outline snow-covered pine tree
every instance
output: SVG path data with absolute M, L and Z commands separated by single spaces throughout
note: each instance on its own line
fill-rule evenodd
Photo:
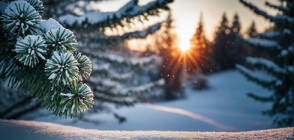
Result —
M 294 37 L 293 33 L 294 29 L 294 4 L 292 0 L 280 0 L 280 5 L 275 5 L 266 1 L 266 6 L 279 11 L 277 15 L 271 15 L 257 7 L 253 4 L 243 0 L 239 0 L 243 5 L 251 9 L 254 13 L 263 17 L 271 22 L 275 25 L 273 32 L 266 32 L 257 34 L 258 38 L 250 38 L 246 39 L 241 37 L 243 41 L 256 49 L 256 50 L 264 52 L 265 57 L 246 57 L 247 66 L 237 65 L 237 67 L 241 73 L 245 75 L 250 81 L 254 82 L 263 87 L 270 90 L 273 93 L 267 97 L 251 93 L 247 94 L 251 97 L 259 101 L 266 102 L 272 102 L 272 108 L 262 113 L 274 117 L 274 123 L 275 123 L 281 126 L 294 126 L 294 64 Z
M 130 60 L 119 58 L 114 54 L 108 57 L 108 53 L 114 53 L 109 50 L 110 49 L 117 51 L 117 46 L 125 41 L 125 40 L 135 38 L 143 38 L 159 29 L 161 27 L 161 23 L 157 23 L 142 31 L 135 31 L 122 34 L 124 35 L 110 36 L 105 35 L 103 31 L 106 27 L 115 27 L 114 25 L 128 26 L 133 24 L 135 20 L 133 19 L 138 19 L 142 22 L 148 20 L 149 17 L 158 15 L 163 10 L 168 10 L 167 4 L 173 1 L 171 0 L 158 0 L 143 6 L 138 6 L 138 1 L 134 0 L 128 3 L 116 12 L 89 12 L 93 9 L 89 9 L 87 3 L 92 3 L 100 0 L 84 0 L 85 3 L 81 5 L 78 1 L 66 1 L 44 0 L 44 4 L 47 8 L 44 9 L 46 18 L 52 16 L 58 18 L 64 15 L 70 16 L 77 15 L 74 11 L 80 11 L 70 9 L 82 9 L 86 16 L 91 14 L 102 17 L 99 25 L 105 25 L 101 27 L 95 25 L 88 28 L 78 28 L 81 27 L 85 27 L 84 24 L 79 25 L 75 24 L 74 26 L 68 25 L 71 28 L 75 28 L 74 31 L 79 41 L 79 46 L 77 49 L 83 50 L 83 46 L 89 48 L 83 51 L 90 53 L 90 50 L 101 52 L 96 56 L 91 55 L 96 63 L 104 62 L 108 64 L 99 65 L 98 69 L 93 71 L 94 76 L 101 78 L 92 82 L 90 80 L 86 81 L 93 87 L 95 94 L 99 94 L 103 95 L 103 98 L 96 96 L 95 108 L 88 112 L 109 111 L 108 107 L 104 105 L 105 102 L 112 103 L 117 106 L 126 105 L 132 105 L 136 100 L 134 94 L 139 93 L 149 92 L 154 88 L 163 83 L 162 79 L 153 83 L 130 88 L 126 88 L 120 91 L 118 90 L 122 88 L 123 84 L 119 84 L 119 88 L 116 84 L 125 82 L 132 76 L 131 72 L 125 74 L 126 70 L 121 67 L 135 68 L 139 68 L 139 66 L 149 64 L 154 61 L 154 57 L 138 60 Z M 26 104 L 27 100 L 25 98 L 21 101 L 11 106 L 17 106 L 20 104 Z M 104 88 L 96 89 L 96 85 Z M 116 18 L 116 15 L 121 15 L 121 18 Z M 108 91 L 107 88 L 112 88 L 112 91 Z M 100 93 L 104 90 L 108 92 L 102 92 L 107 96 Z M 106 77 L 106 82 L 101 80 Z M 115 114 L 116 118 L 120 116 Z M 55 10 L 51 10 L 52 6 Z
M 86 10 L 84 15 L 78 16 L 76 14 L 68 13 L 58 16 L 59 21 L 64 25 L 72 30 L 76 34 L 80 44 L 81 44 L 77 49 L 90 57 L 93 62 L 93 68 L 92 77 L 85 81 L 93 89 L 95 102 L 94 107 L 86 113 L 79 116 L 81 120 L 94 122 L 96 120 L 89 120 L 88 115 L 99 112 L 105 111 L 112 112 L 112 106 L 120 107 L 121 106 L 131 106 L 138 101 L 137 98 L 141 94 L 150 92 L 157 87 L 163 85 L 164 81 L 159 79 L 159 80 L 141 85 L 131 83 L 133 82 L 132 78 L 138 70 L 142 69 L 154 63 L 157 57 L 136 58 L 132 58 L 129 52 L 122 44 L 127 40 L 138 38 L 144 38 L 153 33 L 161 28 L 161 23 L 156 23 L 142 30 L 136 29 L 135 22 L 139 22 L 146 23 L 151 16 L 158 16 L 159 13 L 169 9 L 167 4 L 173 1 L 171 0 L 157 0 L 150 2 L 145 5 L 139 5 L 137 0 L 131 0 L 115 12 L 102 12 L 88 11 Z M 105 32 L 110 31 L 114 34 L 118 28 L 123 28 L 127 30 L 132 30 L 129 32 L 123 32 L 123 34 L 116 35 L 107 35 Z M 113 115 L 121 121 L 125 120 L 115 113 Z M 110 28 L 112 30 L 106 30 Z
M 69 116 L 71 117 L 86 110 L 93 105 L 93 99 L 94 95 L 90 87 L 83 83 L 83 80 L 88 78 L 92 69 L 91 61 L 84 55 L 80 56 L 86 61 L 80 61 L 76 54 L 75 47 L 78 45 L 74 34 L 69 30 L 60 25 L 58 22 L 53 19 L 43 20 L 41 15 L 42 15 L 44 8 L 42 2 L 38 0 L 19 0 L 15 1 L 1 2 L 0 17 L 0 28 L 2 35 L 1 34 L 0 71 L 1 79 L 5 81 L 9 86 L 20 89 L 31 94 L 36 100 L 36 101 L 44 106 L 54 114 L 60 116 Z

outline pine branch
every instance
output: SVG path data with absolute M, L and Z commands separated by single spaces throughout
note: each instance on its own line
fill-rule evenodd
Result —
M 263 33 L 257 33 L 257 36 L 263 39 L 276 39 L 280 38 L 281 34 L 280 32 L 267 32 Z
M 135 96 L 142 94 L 147 93 L 155 89 L 156 88 L 164 85 L 164 81 L 165 80 L 162 79 L 158 80 L 154 82 L 149 83 L 136 87 L 132 88 L 128 88 L 120 90 L 118 90 L 116 94 L 118 94 L 128 96 L 132 96 L 137 95 Z
M 150 35 L 154 33 L 160 29 L 162 23 L 157 23 L 153 25 L 152 25 L 141 31 L 136 31 L 125 33 L 121 35 L 116 35 L 110 36 L 106 35 L 103 33 L 99 34 L 95 33 L 79 34 L 78 37 L 85 42 L 87 42 L 87 48 L 91 48 L 98 50 L 103 50 L 110 49 L 116 47 L 122 43 L 129 39 L 141 39 L 145 38 Z
M 88 52 L 83 52 L 86 54 L 100 60 L 100 61 L 104 61 L 111 64 L 116 65 L 118 65 L 133 68 L 140 68 L 145 67 L 149 65 L 154 63 L 156 61 L 156 57 L 154 56 L 138 59 L 130 59 L 111 54 L 107 55 L 105 53 L 101 52 L 94 52 L 90 50 L 86 51 Z
M 138 5 L 138 0 L 131 0 L 131 1 L 115 12 L 96 12 L 88 13 L 82 16 L 65 15 L 60 17 L 59 20 L 61 23 L 67 27 L 80 28 L 88 28 L 107 27 L 124 26 L 124 22 L 128 23 L 133 19 L 137 17 L 142 16 L 147 17 L 147 15 L 151 16 L 158 15 L 160 9 L 164 10 L 168 10 L 169 9 L 167 5 L 168 4 L 174 1 L 172 0 L 158 0 L 154 1 L 142 6 Z
M 264 97 L 258 96 L 252 93 L 247 93 L 247 96 L 254 99 L 258 101 L 265 102 L 263 103 L 274 101 L 273 97 L 272 96 L 266 97 Z
M 256 73 L 256 71 L 253 71 L 241 65 L 237 64 L 236 67 L 247 79 L 258 84 L 267 89 L 271 89 L 275 86 L 276 82 L 276 79 L 272 77 L 271 76 L 264 73 L 265 72 Z M 262 74 L 264 75 L 261 75 Z
M 266 7 L 267 6 L 278 10 L 283 12 L 287 13 L 291 10 L 290 9 L 283 6 L 281 6 L 275 5 L 267 1 L 265 3 Z
M 258 15 L 262 16 L 267 19 L 273 22 L 277 22 L 286 21 L 290 23 L 291 24 L 293 24 L 294 22 L 294 18 L 284 15 L 280 15 L 274 16 L 267 14 L 265 11 L 261 10 L 254 5 L 250 3 L 245 1 L 246 0 L 239 0 L 242 4 L 249 8 L 253 11 Z
M 246 39 L 241 36 L 238 37 L 242 40 L 240 41 L 242 41 L 247 44 L 251 46 L 252 47 L 258 48 L 262 48 L 268 50 L 275 51 L 279 51 L 283 48 L 275 41 L 263 39 L 259 39 L 251 38 Z
M 98 63 L 96 66 L 95 64 L 92 72 L 92 77 L 94 77 L 98 76 L 107 78 L 114 81 L 122 82 L 126 81 L 132 77 L 131 72 L 127 73 L 118 73 L 114 71 L 109 67 L 111 66 L 107 64 L 103 65 L 99 65 L 98 67 Z
M 283 76 L 285 74 L 286 70 L 275 63 L 274 62 L 264 58 L 257 58 L 251 57 L 247 57 L 246 60 L 246 62 L 250 64 L 252 68 L 253 67 L 257 69 L 261 69 L 266 70 L 266 71 L 274 76 L 279 77 Z

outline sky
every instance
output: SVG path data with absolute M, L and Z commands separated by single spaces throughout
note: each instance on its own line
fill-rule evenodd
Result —
M 180 41 L 179 45 L 189 45 L 189 41 L 195 31 L 199 21 L 201 11 L 203 15 L 204 26 L 206 34 L 209 40 L 212 40 L 216 28 L 219 24 L 222 16 L 225 11 L 230 22 L 234 14 L 238 13 L 241 22 L 242 32 L 245 32 L 249 27 L 253 20 L 256 22 L 257 30 L 262 31 L 271 24 L 262 17 L 257 16 L 250 10 L 244 6 L 237 0 L 174 0 L 174 3 L 170 4 L 175 22 L 176 30 L 178 34 Z M 130 0 L 113 0 L 115 1 L 109 1 L 100 3 L 97 7 L 103 11 L 112 11 L 117 9 L 129 1 Z M 271 14 L 275 14 L 275 11 L 264 6 L 265 0 L 248 0 L 246 1 L 251 2 Z M 141 4 L 145 4 L 153 0 L 140 0 Z M 273 3 L 277 3 L 277 0 L 267 0 Z

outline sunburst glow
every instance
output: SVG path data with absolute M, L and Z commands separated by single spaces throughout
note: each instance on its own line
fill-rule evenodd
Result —
M 190 42 L 188 41 L 186 41 L 182 40 L 184 41 L 179 42 L 179 47 L 182 52 L 187 52 L 189 50 L 190 46 Z

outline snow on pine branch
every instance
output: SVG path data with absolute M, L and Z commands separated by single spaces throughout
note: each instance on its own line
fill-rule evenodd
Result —
M 262 33 L 257 33 L 257 35 L 261 38 L 268 39 L 272 39 L 277 38 L 281 36 L 281 33 L 279 32 L 266 32 Z
M 268 74 L 264 71 L 258 70 L 251 70 L 241 65 L 237 64 L 236 67 L 238 70 L 246 76 L 246 78 L 254 82 L 258 83 L 264 87 L 264 88 L 271 89 L 273 85 L 276 85 L 278 83 L 282 83 L 281 81 L 272 76 Z
M 287 36 L 291 36 L 292 34 L 291 30 L 287 29 L 283 29 L 285 30 L 272 32 L 257 33 L 258 37 L 265 39 L 276 40 L 282 37 Z
M 100 99 L 112 102 L 114 101 L 115 102 L 120 103 L 124 105 L 131 105 L 137 102 L 136 96 L 140 94 L 148 93 L 152 91 L 156 88 L 161 86 L 164 85 L 164 81 L 163 79 L 159 79 L 159 80 L 139 86 L 135 87 L 127 87 L 127 88 L 124 86 L 118 86 L 112 89 L 107 89 L 97 86 L 93 88 L 96 94 L 95 93 L 95 97 L 100 98 Z M 110 100 L 111 98 L 112 100 L 112 101 Z
M 108 90 L 113 88 L 117 88 L 115 87 L 120 86 L 120 83 L 113 81 L 107 78 L 102 78 L 99 76 L 91 76 L 87 81 L 86 79 L 86 84 L 87 82 L 90 86 L 91 84 L 91 87 L 94 87 L 93 90 L 95 93 L 95 88 L 99 89 L 100 88 L 106 89 Z
M 89 51 L 84 51 L 83 53 L 96 58 L 100 60 L 100 61 L 104 61 L 112 64 L 116 64 L 127 67 L 140 68 L 147 66 L 154 63 L 155 62 L 157 57 L 156 56 L 152 56 L 143 58 L 132 58 L 132 59 L 119 56 L 112 54 L 107 54 L 106 56 L 105 52 L 95 52 L 88 50 Z
M 109 64 L 105 64 L 101 65 L 95 64 L 97 65 L 94 65 L 93 69 L 92 76 L 98 75 L 107 77 L 112 80 L 117 81 L 125 81 L 131 78 L 132 74 L 131 72 L 125 73 L 118 73 L 114 71 L 111 69 Z
M 64 27 L 54 19 L 52 18 L 47 19 L 49 20 L 41 20 L 40 23 L 40 29 L 45 32 L 46 32 L 53 29 L 64 29 Z
M 130 39 L 138 39 L 145 38 L 149 35 L 152 34 L 157 31 L 161 28 L 161 23 L 157 23 L 141 31 L 137 31 L 125 33 L 126 34 L 120 35 L 108 36 L 104 34 L 98 36 L 96 35 L 92 36 L 88 36 L 91 38 L 91 41 L 96 42 L 107 44 L 111 44 L 124 42 L 125 40 Z
M 137 87 L 131 88 L 126 88 L 118 90 L 116 94 L 118 94 L 128 96 L 133 95 L 137 95 L 149 92 L 156 88 L 160 86 L 163 86 L 165 82 L 164 79 L 160 79 L 154 82 L 148 83 Z
M 268 14 L 264 11 L 259 9 L 259 8 L 254 5 L 250 3 L 245 1 L 246 0 L 238 0 L 247 7 L 254 11 L 256 14 L 260 15 L 273 22 L 286 21 L 290 23 L 290 24 L 294 24 L 294 18 L 284 15 L 279 15 L 273 16 Z
M 282 11 L 284 12 L 288 12 L 291 10 L 289 8 L 282 6 L 278 6 L 271 3 L 267 1 L 265 3 L 266 6 Z
M 271 70 L 276 73 L 285 73 L 285 70 L 272 61 L 268 60 L 269 59 L 261 58 L 248 57 L 246 58 L 246 62 L 247 62 L 253 65 L 258 65 L 268 70 Z
M 96 56 L 98 57 L 96 58 L 100 58 L 99 57 L 103 60 L 113 64 L 119 64 L 132 67 L 140 67 L 140 68 L 151 64 L 155 62 L 156 58 L 152 56 L 150 57 L 143 58 L 137 59 L 129 59 L 122 57 L 118 57 L 120 56 L 110 54 L 106 55 L 105 54 L 101 54 Z
M 59 20 L 62 24 L 70 26 L 76 25 L 77 26 L 83 26 L 83 28 L 85 24 L 94 25 L 103 25 L 106 27 L 112 26 L 113 24 L 115 25 L 122 24 L 121 21 L 125 19 L 129 19 L 142 15 L 144 16 L 147 12 L 148 15 L 154 15 L 158 14 L 158 9 L 168 9 L 167 4 L 172 2 L 174 0 L 156 0 L 147 4 L 142 6 L 138 5 L 138 0 L 132 0 L 129 2 L 117 11 L 113 12 L 91 12 L 81 16 L 76 16 L 68 14 L 60 17 Z M 113 23 L 111 24 L 106 25 L 105 23 L 107 23 L 109 22 Z
M 241 36 L 240 35 L 241 40 L 248 44 L 258 48 L 258 47 L 270 49 L 274 50 L 278 50 L 282 49 L 280 45 L 275 41 L 268 40 L 264 39 L 260 39 L 250 38 L 246 39 Z
M 95 88 L 94 91 L 98 91 L 99 93 L 104 94 L 107 96 L 120 97 L 130 97 L 135 96 L 140 94 L 149 93 L 155 89 L 159 87 L 164 85 L 165 81 L 163 79 L 159 79 L 159 80 L 145 84 L 139 86 L 133 87 L 127 87 L 122 85 L 118 83 L 118 85 L 111 89 L 107 89 L 99 86 L 96 86 L 96 90 Z

